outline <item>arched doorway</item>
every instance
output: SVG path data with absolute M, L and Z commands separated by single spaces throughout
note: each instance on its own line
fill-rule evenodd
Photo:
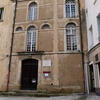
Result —
M 22 63 L 22 68 L 21 81 L 21 89 L 24 90 L 36 90 L 37 89 L 38 77 L 38 60 L 32 59 L 26 59 L 28 60 L 23 60 Z

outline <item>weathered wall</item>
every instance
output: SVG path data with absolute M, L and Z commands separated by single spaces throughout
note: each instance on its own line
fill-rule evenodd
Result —
M 13 16 L 14 6 L 10 0 L 0 0 L 0 8 L 4 7 L 2 8 L 4 8 L 3 19 L 4 20 L 0 21 L 0 91 L 3 90 L 5 90 L 6 89 L 7 81 L 8 68 L 8 64 L 9 58 L 8 56 L 10 51 L 11 36 L 12 28 Z
M 67 93 L 68 92 L 83 92 L 84 83 L 83 80 L 83 73 L 82 56 L 81 49 L 78 50 L 80 51 L 66 51 L 65 48 L 65 41 L 64 39 L 65 27 L 67 24 L 72 22 L 76 24 L 77 28 L 78 40 L 79 46 L 79 48 L 81 44 L 80 41 L 80 36 L 79 25 L 80 27 L 79 20 L 79 16 L 77 11 L 77 17 L 75 18 L 65 18 L 64 11 L 65 4 L 65 0 L 28 0 L 24 0 L 20 2 L 18 2 L 16 19 L 15 28 L 15 29 L 20 26 L 23 28 L 23 31 L 19 32 L 15 31 L 14 43 L 13 52 L 14 55 L 12 60 L 11 71 L 10 85 L 9 88 L 11 90 L 20 90 L 20 88 L 21 82 L 20 84 L 21 78 L 21 64 L 22 60 L 32 58 L 32 59 L 36 59 L 39 61 L 38 78 L 38 89 L 45 89 L 54 90 L 51 88 L 58 89 L 65 89 Z M 44 51 L 41 55 L 40 52 L 36 53 L 30 52 L 32 53 L 27 53 L 26 50 L 27 30 L 29 26 L 33 26 L 32 25 L 36 27 L 37 31 L 37 39 L 36 50 L 39 51 Z M 28 16 L 28 6 L 32 1 L 36 1 L 38 5 L 38 19 L 33 21 L 29 21 Z M 42 63 L 44 59 L 51 60 L 51 66 L 47 68 L 42 66 Z M 86 43 L 86 35 L 85 31 L 82 32 L 84 38 L 83 39 L 84 50 L 85 52 L 87 48 Z M 43 71 L 50 71 L 51 75 L 49 78 L 45 78 L 43 75 Z M 42 30 L 41 27 L 45 24 L 49 24 L 51 28 L 50 30 Z M 82 30 L 86 30 L 85 29 L 85 27 L 81 26 L 83 27 Z M 77 8 L 78 10 L 78 5 Z

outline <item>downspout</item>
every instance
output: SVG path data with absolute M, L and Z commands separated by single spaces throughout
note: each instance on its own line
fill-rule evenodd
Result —
M 14 15 L 13 20 L 12 33 L 11 41 L 10 52 L 9 58 L 8 71 L 7 84 L 6 90 L 8 93 L 9 89 L 9 85 L 10 77 L 11 67 L 12 55 L 13 48 L 14 36 L 14 31 L 15 25 L 16 13 L 17 4 L 17 0 L 15 0 L 15 4 Z
M 78 10 L 79 14 L 79 18 L 80 28 L 80 32 L 81 44 L 81 48 L 82 56 L 82 60 L 83 72 L 83 79 L 84 89 L 84 93 L 85 91 L 85 83 L 84 70 L 84 55 L 83 46 L 83 42 L 82 29 L 82 24 L 81 20 L 82 22 L 81 15 L 80 2 L 80 0 L 78 0 L 78 6 L 79 4 L 78 8 L 79 12 Z

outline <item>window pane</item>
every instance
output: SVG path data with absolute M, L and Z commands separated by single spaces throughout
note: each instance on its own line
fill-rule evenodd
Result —
M 66 7 L 66 17 L 70 17 L 70 5 L 67 4 Z
M 72 4 L 71 7 L 71 17 L 75 17 L 75 4 Z

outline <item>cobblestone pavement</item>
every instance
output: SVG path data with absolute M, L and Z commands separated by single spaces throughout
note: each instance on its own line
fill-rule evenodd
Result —
M 4 96 L 0 97 L 0 100 L 100 100 L 100 96 L 93 95 L 85 96 L 75 95 L 71 95 L 73 96 L 67 96 L 53 97 L 9 97 L 11 96 L 7 97 L 2 97 Z

